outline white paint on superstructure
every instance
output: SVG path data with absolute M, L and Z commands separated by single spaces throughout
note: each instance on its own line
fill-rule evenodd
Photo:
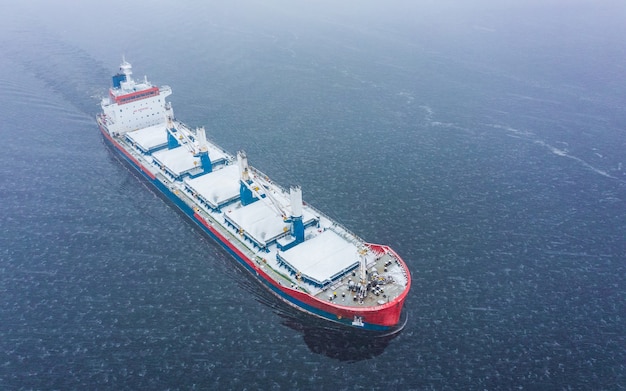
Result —
M 151 84 L 146 78 L 138 83 L 132 79 L 132 65 L 124 60 L 120 67 L 120 71 L 125 75 L 125 80 L 120 82 L 119 88 L 112 87 L 109 91 L 109 96 L 102 99 L 101 106 L 107 122 L 108 131 L 112 134 L 116 133 L 123 134 L 135 130 L 159 124 L 165 123 L 167 116 L 174 116 L 164 99 L 171 94 L 171 88 L 167 86 L 158 87 Z

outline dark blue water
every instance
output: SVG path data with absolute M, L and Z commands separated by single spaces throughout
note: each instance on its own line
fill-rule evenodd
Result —
M 157 2 L 48 5 L 45 1 L 13 6 L 0 17 L 0 137 L 0 389 L 626 389 L 626 165 L 625 5 L 605 2 L 510 2 L 505 5 L 415 4 L 355 2 L 305 4 L 249 1 L 231 5 Z M 371 339 L 339 333 L 279 305 L 234 264 L 233 260 L 119 163 L 101 140 L 93 117 L 123 54 L 134 65 L 135 77 L 173 86 L 172 100 L 177 117 L 193 126 L 205 125 L 211 137 L 230 152 L 245 148 L 252 163 L 283 185 L 302 184 L 305 200 L 336 218 L 366 240 L 391 245 L 409 263 L 414 283 L 406 303 L 407 327 L 397 337 Z

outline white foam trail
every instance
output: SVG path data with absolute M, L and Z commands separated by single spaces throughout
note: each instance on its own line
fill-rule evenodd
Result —
M 540 140 L 533 140 L 531 136 L 536 136 L 533 132 L 516 129 L 507 125 L 493 124 L 483 124 L 495 129 L 499 129 L 525 137 L 528 141 L 532 141 L 536 144 L 540 145 L 550 150 L 553 154 L 575 160 L 586 168 L 596 173 L 605 177 L 621 181 L 621 179 L 614 176 L 605 171 L 595 167 L 580 158 L 569 154 L 567 149 L 563 149 L 555 147 Z M 568 142 L 558 142 L 566 146 L 568 146 Z M 597 156 L 602 157 L 604 156 L 596 152 Z M 618 170 L 621 170 L 621 162 L 618 168 Z
M 467 133 L 474 134 L 474 130 L 462 127 L 454 123 L 437 121 L 433 120 L 434 112 L 432 108 L 426 105 L 417 106 L 425 112 L 424 121 L 428 123 L 431 127 L 435 127 L 460 130 Z
M 431 107 L 425 105 L 421 105 L 418 107 L 425 111 L 426 115 L 425 114 L 425 119 L 430 122 L 432 121 L 432 116 L 433 118 L 434 113 Z
M 605 177 L 618 180 L 619 178 L 615 177 L 611 175 L 607 172 L 603 170 L 597 168 L 591 165 L 582 159 L 575 156 L 569 155 L 567 150 L 557 148 L 553 146 L 542 141 L 535 141 L 536 144 L 543 146 L 549 149 L 553 153 L 559 156 L 566 157 L 576 161 L 585 167 Z
M 474 30 L 482 31 L 492 33 L 496 32 L 497 31 L 493 28 L 477 25 L 473 25 L 475 26 L 472 26 Z
M 534 135 L 534 133 L 529 131 L 524 130 L 520 130 L 509 126 L 496 124 L 485 124 L 485 126 L 488 126 L 497 129 L 505 130 L 506 131 L 512 133 L 526 136 L 530 136 Z
M 413 102 L 414 100 L 414 96 L 409 92 L 405 92 L 403 91 L 398 93 L 399 96 L 406 98 L 406 103 L 409 104 Z M 419 106 L 422 108 L 423 108 L 423 106 Z

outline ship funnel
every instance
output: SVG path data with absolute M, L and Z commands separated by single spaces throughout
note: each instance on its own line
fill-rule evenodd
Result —
M 121 83 L 126 81 L 126 77 L 124 74 L 120 73 L 116 74 L 117 75 L 112 76 L 112 85 L 114 89 L 118 89 L 121 88 Z

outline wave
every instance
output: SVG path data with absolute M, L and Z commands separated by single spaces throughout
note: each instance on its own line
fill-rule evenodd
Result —
M 621 179 L 614 176 L 603 170 L 593 166 L 584 160 L 578 157 L 569 154 L 566 149 L 560 149 L 553 146 L 543 141 L 537 140 L 536 139 L 535 143 L 544 147 L 550 150 L 553 154 L 571 159 L 579 163 L 588 169 L 598 174 L 611 179 L 619 180 Z
M 531 131 L 517 129 L 507 125 L 495 124 L 482 124 L 485 126 L 506 131 L 513 134 L 518 138 L 530 141 L 547 149 L 552 153 L 558 156 L 569 158 L 577 162 L 586 168 L 604 177 L 616 180 L 623 181 L 622 179 L 612 175 L 608 172 L 592 165 L 586 161 L 576 156 L 570 154 L 566 148 L 562 148 L 556 147 L 542 140 L 536 139 L 536 134 Z M 558 142 L 566 146 L 570 145 L 566 142 Z M 604 156 L 596 152 L 596 156 L 602 157 Z M 617 170 L 621 171 L 621 162 Z
M 10 39 L 0 39 L 0 46 L 18 68 L 40 80 L 50 91 L 91 117 L 95 116 L 98 98 L 104 94 L 103 89 L 97 80 L 108 80 L 110 72 L 94 57 L 85 50 L 68 42 L 49 31 L 43 25 L 17 33 Z M 89 96 L 93 99 L 84 99 Z
M 419 108 L 425 112 L 424 116 L 424 120 L 426 124 L 432 127 L 451 129 L 454 129 L 473 134 L 476 133 L 472 129 L 466 128 L 452 122 L 445 122 L 437 121 L 433 119 L 434 115 L 434 112 L 432 108 L 426 105 L 420 105 Z
M 507 125 L 491 124 L 483 124 L 486 126 L 497 129 L 504 130 L 508 132 L 513 133 L 517 135 L 529 136 L 533 136 L 535 135 L 533 132 L 525 130 L 520 130 Z
M 424 119 L 429 122 L 431 122 L 434 114 L 434 112 L 432 108 L 428 106 L 424 105 L 420 105 L 419 108 L 425 111 L 425 117 Z

